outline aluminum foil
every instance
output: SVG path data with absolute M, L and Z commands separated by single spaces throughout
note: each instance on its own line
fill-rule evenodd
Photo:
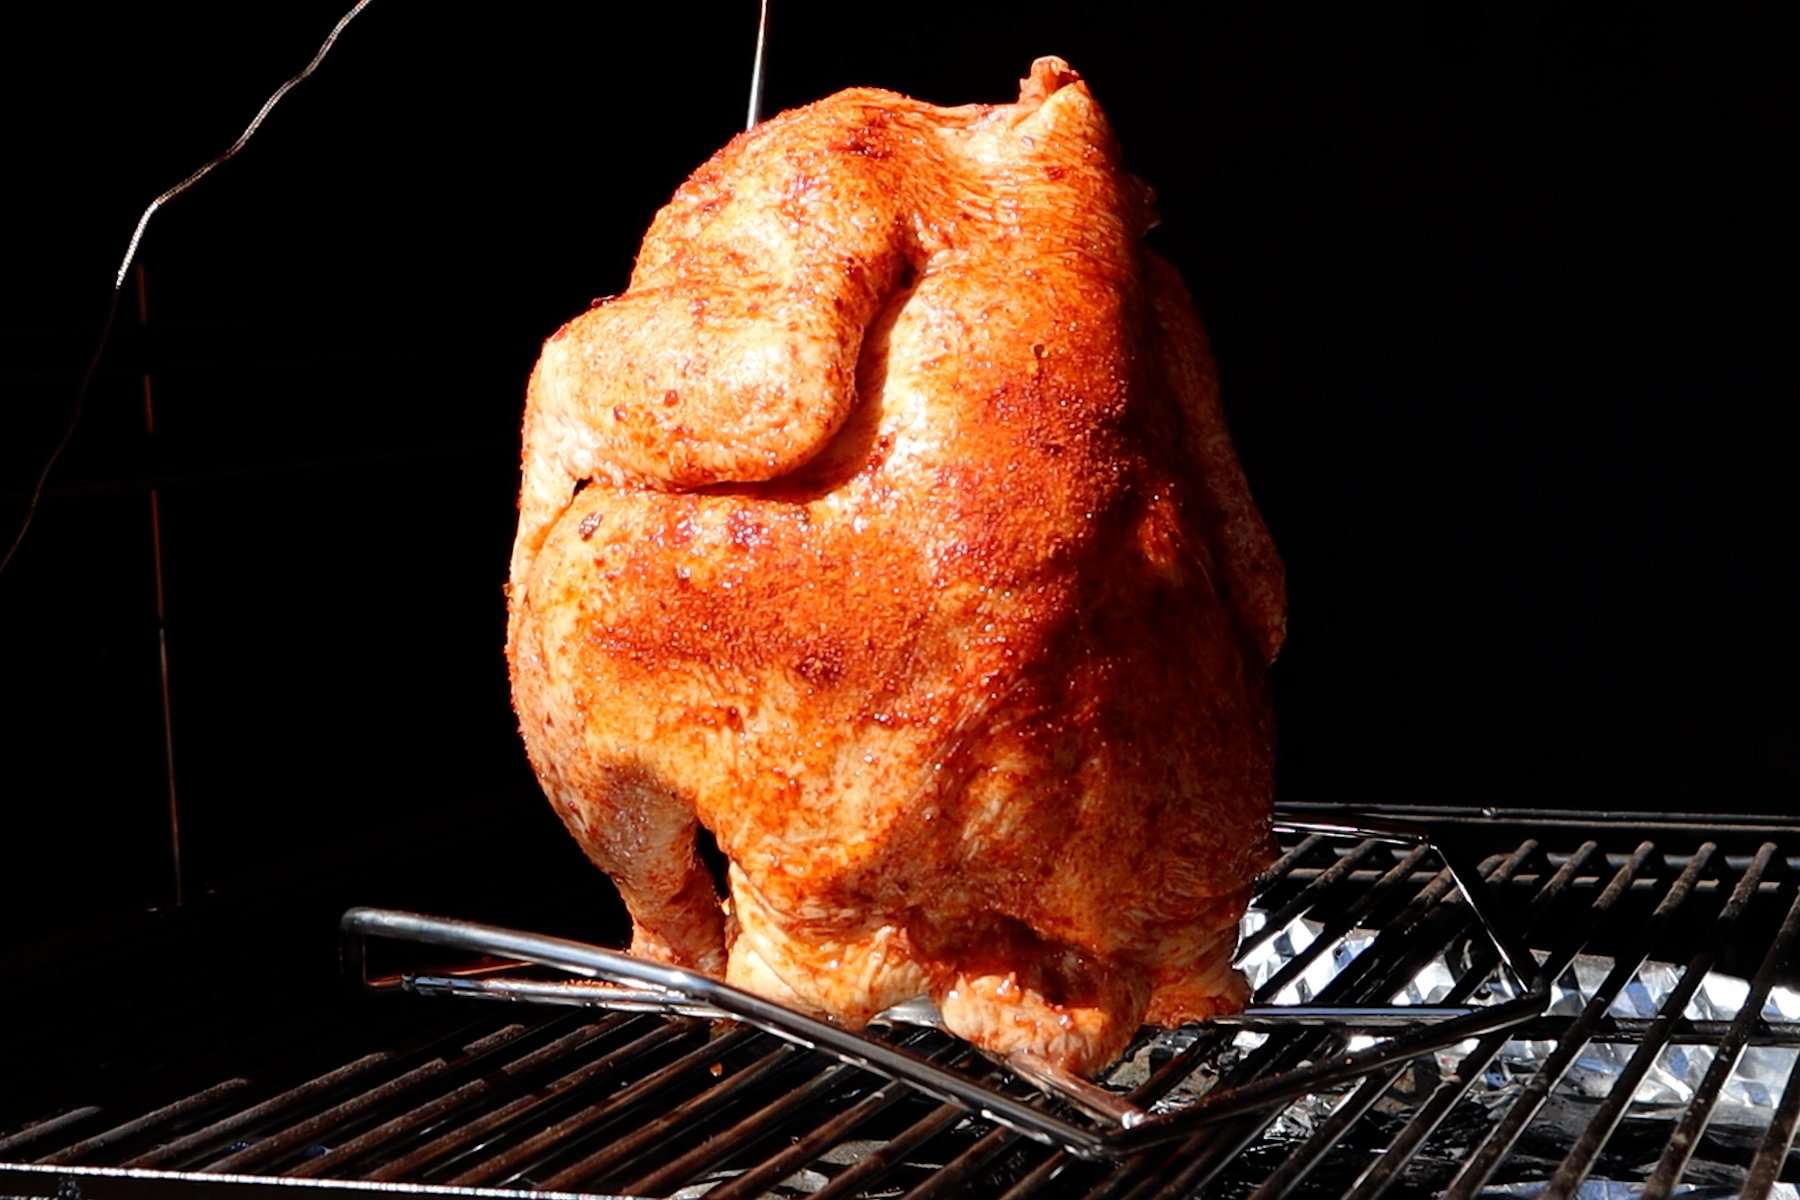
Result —
M 1723 1089 L 1712 1119 L 1715 1124 L 1766 1127 L 1797 1053 L 1794 1048 L 1747 1047 Z M 1630 1116 L 1666 1116 L 1684 1109 L 1712 1064 L 1715 1052 L 1711 1046 L 1670 1044 L 1633 1094 Z M 1589 1042 L 1559 1085 L 1564 1094 L 1597 1099 L 1607 1096 L 1636 1047 L 1628 1042 Z M 1653 1019 L 1683 977 L 1683 965 L 1648 960 L 1608 1008 L 1610 1016 Z M 1308 1003 L 1375 939 L 1374 931 L 1354 929 L 1268 1002 L 1276 1004 Z M 1298 919 L 1251 951 L 1242 965 L 1253 987 L 1259 987 L 1321 935 L 1319 923 Z M 1582 1011 L 1614 965 L 1609 958 L 1582 955 L 1554 982 L 1550 1014 L 1574 1017 Z M 1746 1001 L 1750 985 L 1741 978 L 1709 971 L 1682 1014 L 1692 1020 L 1730 1021 Z M 1555 1050 L 1555 1041 L 1508 1041 L 1489 1069 L 1485 1083 L 1498 1088 L 1530 1074 Z M 1414 976 L 1395 1000 L 1402 1005 L 1442 1003 L 1458 978 L 1454 966 L 1440 956 Z M 1800 1023 L 1800 990 L 1776 986 L 1763 1007 L 1762 1017 L 1772 1023 Z M 1472 1003 L 1495 1003 L 1515 997 L 1517 989 L 1498 971 L 1472 998 Z M 1438 1066 L 1449 1071 L 1476 1045 L 1472 1040 L 1438 1053 Z M 1253 911 L 1245 919 L 1245 934 L 1259 932 L 1265 914 Z M 1366 1037 L 1353 1040 L 1352 1050 L 1374 1042 Z
M 1664 1049 L 1634 1093 L 1624 1118 L 1579 1194 L 1582 1200 L 1604 1200 L 1640 1194 L 1673 1126 L 1715 1059 L 1712 1046 L 1673 1044 Z M 1711 1123 L 1677 1194 L 1690 1197 L 1736 1196 L 1745 1164 L 1759 1144 L 1798 1052 L 1794 1048 L 1750 1047 L 1743 1053 L 1720 1094 Z M 1618 1081 L 1636 1046 L 1629 1042 L 1593 1042 L 1585 1046 L 1503 1164 L 1499 1182 L 1482 1191 L 1482 1197 L 1534 1197 Z M 1448 1180 L 1556 1047 L 1555 1041 L 1509 1040 L 1416 1157 L 1410 1171 L 1423 1195 Z M 1476 1046 L 1472 1040 L 1416 1061 L 1403 1072 L 1382 1103 L 1357 1125 L 1371 1143 L 1357 1154 L 1355 1130 L 1315 1175 L 1347 1170 L 1343 1191 L 1448 1073 Z M 1278 1158 L 1311 1135 L 1355 1087 L 1352 1083 L 1299 1099 L 1276 1117 L 1257 1147 L 1245 1156 L 1245 1189 Z M 1260 1002 L 1278 1004 L 1312 1003 L 1343 968 L 1375 940 L 1375 930 L 1356 929 L 1333 945 L 1277 994 Z M 1320 923 L 1299 918 L 1252 948 L 1241 963 L 1253 987 L 1260 987 L 1324 934 Z M 1681 980 L 1684 965 L 1649 960 L 1608 1007 L 1611 1016 L 1653 1019 Z M 1579 955 L 1554 983 L 1550 1014 L 1574 1017 L 1582 1011 L 1614 965 L 1608 958 Z M 1712 971 L 1704 977 L 1682 1015 L 1694 1020 L 1730 1021 L 1748 999 L 1746 980 Z M 1246 1031 L 1160 1103 L 1158 1109 L 1181 1108 L 1267 1038 Z M 1443 1004 L 1465 964 L 1441 956 L 1423 967 L 1394 997 L 1397 1004 Z M 1161 1038 L 1112 1077 L 1116 1085 L 1142 1078 L 1156 1061 L 1199 1035 L 1190 1029 Z M 1777 986 L 1761 1011 L 1769 1023 L 1800 1023 L 1800 991 Z M 1471 998 L 1471 1004 L 1496 1004 L 1518 994 L 1512 982 L 1496 971 Z M 1261 932 L 1267 914 L 1253 910 L 1245 918 L 1244 936 Z M 1774 1195 L 1800 1199 L 1792 1185 L 1781 1184 Z M 1331 1194 L 1331 1180 L 1309 1177 L 1310 1181 Z M 1374 1038 L 1358 1037 L 1351 1049 L 1373 1044 Z M 1227 1179 L 1220 1194 L 1236 1194 Z

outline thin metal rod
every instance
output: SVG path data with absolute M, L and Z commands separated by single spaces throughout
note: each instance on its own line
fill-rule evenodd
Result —
M 672 1083 L 724 1057 L 755 1036 L 754 1031 L 739 1026 L 705 1042 L 620 1091 L 532 1135 L 494 1159 L 465 1170 L 446 1182 L 453 1186 L 480 1185 L 517 1174 L 530 1159 L 548 1152 L 553 1153 L 577 1133 L 588 1130 L 627 1113 L 640 1101 L 656 1094 Z M 704 1034 L 704 1027 L 695 1025 L 694 1032 Z
M 610 1033 L 628 1018 L 617 1015 L 607 1020 L 576 1028 L 521 1056 L 501 1064 L 431 1100 L 410 1105 L 397 1115 L 340 1143 L 326 1153 L 305 1161 L 286 1173 L 295 1178 L 322 1177 L 420 1127 L 442 1119 L 458 1109 L 468 1107 L 505 1084 L 579 1051 Z
M 1061 1178 L 1065 1173 L 1078 1167 L 1079 1161 L 1059 1151 L 1044 1159 L 1006 1191 L 999 1200 L 1026 1200 L 1042 1191 L 1045 1187 Z
M 905 1194 L 905 1200 L 931 1200 L 943 1196 L 965 1196 L 975 1193 L 970 1177 L 1019 1141 L 1018 1136 L 1002 1127 L 996 1127 L 950 1162 L 934 1170 L 927 1179 Z
M 855 1067 L 838 1062 L 797 1088 L 786 1091 L 764 1107 L 741 1118 L 736 1123 L 708 1137 L 673 1160 L 619 1188 L 624 1195 L 662 1196 L 695 1179 L 703 1170 L 755 1143 L 794 1115 L 817 1104 L 837 1103 L 846 1098 L 836 1093 L 846 1093 L 867 1077 Z M 906 1042 L 915 1046 L 934 1035 L 920 1029 L 906 1032 Z
M 1723 887 L 1718 879 L 1705 879 L 1695 883 L 1695 894 L 1704 895 L 1729 891 L 1731 880 L 1726 880 Z M 1658 874 L 1634 880 L 1633 890 L 1643 892 L 1657 892 L 1664 884 L 1664 879 Z M 1365 886 L 1377 878 L 1381 872 L 1374 869 L 1362 869 L 1352 873 L 1348 880 L 1352 885 Z M 1748 861 L 1748 856 L 1721 856 L 1715 859 L 1715 865 L 1732 870 L 1740 870 Z M 1514 888 L 1520 889 L 1535 885 L 1541 878 L 1541 873 L 1526 873 L 1509 881 Z M 1596 891 L 1603 885 L 1599 876 L 1591 875 L 1574 883 L 1576 890 Z M 1783 885 L 1778 881 L 1766 879 L 1758 885 L 1758 894 L 1775 895 L 1781 892 Z M 1320 872 L 1316 867 L 1293 871 L 1289 877 L 1297 882 L 1306 881 Z M 1667 872 L 1677 872 L 1686 864 L 1683 856 L 1668 856 L 1681 860 L 1666 865 Z M 1414 879 L 1421 882 L 1431 877 L 1431 870 L 1414 871 Z M 1800 874 L 1800 857 L 1787 863 L 1788 870 Z M 1624 860 L 1624 856 L 1609 856 L 1607 865 L 1615 867 Z
M 48 1165 L 64 1164 L 164 1123 L 214 1104 L 249 1085 L 249 1081 L 242 1078 L 232 1078 L 175 1101 L 127 1122 L 94 1135 L 36 1160 L 39 1164 Z
M 776 1071 L 793 1063 L 797 1057 L 806 1053 L 790 1043 L 778 1042 L 775 1046 L 699 1094 L 667 1110 L 653 1120 L 607 1143 L 555 1173 L 539 1185 L 548 1190 L 573 1190 L 585 1181 L 589 1190 L 593 1182 L 638 1157 L 654 1143 L 709 1124 L 712 1112 L 732 1102 L 741 1092 Z
M 1259 930 L 1241 941 L 1238 951 L 1240 957 L 1277 935 L 1294 920 L 1306 914 L 1318 901 L 1324 893 L 1343 881 L 1355 871 L 1360 862 L 1383 843 L 1373 840 L 1366 840 L 1359 843 L 1306 883 L 1298 894 L 1267 918 Z M 1321 839 L 1323 835 L 1313 834 L 1307 840 Z
M 984 1052 L 990 1059 L 1047 1095 L 1059 1098 L 1076 1108 L 1103 1121 L 1125 1128 L 1131 1128 L 1147 1119 L 1148 1113 L 1124 1097 L 1036 1055 L 1021 1052 L 1005 1055 Z
M 619 1012 L 654 1012 L 713 1020 L 731 1019 L 732 1014 L 714 1006 L 694 1003 L 659 989 L 616 986 L 587 981 L 577 982 L 473 978 L 464 976 L 399 974 L 370 984 L 378 990 L 399 989 L 420 995 L 521 1002 Z M 1239 1012 L 1208 1018 L 1208 1024 L 1220 1028 L 1260 1030 L 1301 1026 L 1374 1031 L 1412 1027 L 1423 1021 L 1445 1020 L 1479 1011 L 1479 1005 L 1252 1005 Z M 1091 1085 L 1045 1064 L 1022 1059 L 1006 1063 L 1024 1078 L 1043 1083 L 1051 1093 L 1080 1104 Z M 1109 1093 L 1110 1101 L 1098 1101 L 1098 1111 L 1110 1118 L 1131 1118 L 1131 1114 L 1117 1107 L 1118 1096 Z M 925 1023 L 941 1028 L 934 1008 Z M 876 1016 L 877 1025 L 890 1014 Z
M 158 648 L 162 735 L 165 760 L 167 817 L 171 866 L 172 901 L 176 908 L 185 904 L 181 829 L 173 735 L 165 564 L 159 488 L 152 483 L 148 495 L 153 572 L 155 625 Z M 145 437 L 153 443 L 157 434 L 152 376 L 146 363 L 141 378 Z M 147 282 L 144 264 L 138 263 L 134 273 L 137 316 L 140 333 L 148 328 Z
M 638 1062 L 665 1043 L 697 1035 L 697 1029 L 688 1023 L 656 1023 L 632 1040 L 538 1088 L 472 1120 L 459 1123 L 424 1144 L 368 1173 L 368 1178 L 381 1183 L 408 1179 L 422 1166 L 442 1160 L 471 1143 L 480 1142 L 515 1119 L 547 1105 L 590 1082 Z
M 1655 1021 L 1649 1018 L 1626 1018 L 1607 1015 L 1586 1036 L 1588 1041 L 1596 1043 L 1638 1043 L 1648 1036 Z M 1720 1020 L 1691 1020 L 1683 1018 L 1669 1026 L 1668 1044 L 1716 1046 L 1730 1032 L 1731 1022 Z M 1751 1020 L 1745 1034 L 1747 1046 L 1788 1048 L 1800 1046 L 1800 1022 L 1756 1019 Z M 1575 1026 L 1576 1018 L 1569 1016 L 1547 1016 L 1525 1023 L 1512 1032 L 1516 1039 L 1528 1041 L 1559 1041 Z
M 374 985 L 380 990 L 395 987 L 419 995 L 531 1003 L 622 1012 L 653 1012 L 712 1020 L 729 1019 L 730 1014 L 714 1006 L 687 1002 L 660 989 L 623 987 L 585 982 L 557 982 L 533 980 L 485 979 L 448 976 L 403 974 Z
M 826 1151 L 842 1137 L 913 1094 L 906 1084 L 896 1080 L 888 1083 L 862 1099 L 856 1104 L 807 1134 L 791 1146 L 748 1171 L 721 1184 L 707 1193 L 708 1200 L 749 1200 L 774 1187 Z
M 759 13 L 757 34 L 746 119 L 746 130 L 752 129 L 760 122 L 763 98 L 764 67 L 769 0 L 759 0 Z
M 863 1156 L 814 1195 L 814 1200 L 835 1200 L 860 1194 L 886 1175 L 908 1155 L 967 1116 L 966 1111 L 953 1103 L 944 1103 L 900 1133 L 888 1139 L 878 1148 Z
M 1590 998 L 1576 1022 L 1551 1053 L 1526 1082 L 1520 1094 L 1471 1155 L 1466 1156 L 1462 1167 L 1444 1194 L 1448 1200 L 1472 1200 L 1513 1147 L 1518 1138 L 1585 1047 L 1591 1030 L 1601 1022 L 1619 992 L 1632 980 L 1670 922 L 1690 898 L 1695 881 L 1717 849 L 1712 842 L 1703 843 L 1656 907 L 1632 951 L 1615 959 L 1614 966 Z
M 198 1169 L 207 1173 L 232 1173 L 267 1160 L 301 1145 L 327 1130 L 332 1129 L 380 1104 L 387 1102 L 452 1070 L 455 1064 L 445 1056 L 436 1056 L 387 1082 L 222 1157 Z M 530 1027 L 513 1023 L 462 1048 L 465 1059 L 480 1056 L 499 1049 L 526 1035 Z
M 1800 930 L 1800 892 L 1797 892 L 1777 933 L 1750 984 L 1746 997 L 1717 1048 L 1711 1063 L 1644 1190 L 1644 1200 L 1666 1200 L 1680 1180 L 1710 1120 L 1718 1100 L 1747 1043 L 1751 1028 L 1761 1019 L 1762 1010 Z
M 1436 827 L 1458 827 L 1490 830 L 1496 825 L 1510 824 L 1544 828 L 1571 828 L 1589 832 L 1596 825 L 1629 828 L 1633 833 L 1654 830 L 1696 833 L 1708 838 L 1717 837 L 1721 830 L 1761 835 L 1800 833 L 1800 818 L 1769 814 L 1750 814 L 1592 810 L 1521 807 L 1473 809 L 1467 806 L 1435 805 L 1358 805 L 1353 808 L 1342 804 L 1283 801 L 1282 812 L 1345 821 L 1392 817 Z
M 1668 1032 L 1680 1017 L 1714 963 L 1719 947 L 1731 944 L 1731 932 L 1755 892 L 1756 885 L 1776 852 L 1775 844 L 1765 842 L 1714 922 L 1713 937 L 1691 957 L 1683 974 L 1663 1002 L 1644 1041 L 1640 1043 L 1542 1193 L 1543 1200 L 1568 1200 L 1573 1197 L 1623 1116 L 1640 1083 L 1666 1047 Z
M 144 1168 L 157 1166 L 230 1133 L 360 1077 L 391 1061 L 393 1056 L 386 1052 L 376 1052 L 364 1056 L 248 1108 L 129 1159 L 122 1166 L 134 1168 Z
M 1311 834 L 1296 843 L 1281 855 L 1260 877 L 1258 890 L 1264 890 L 1267 886 L 1279 881 L 1300 862 L 1325 842 L 1325 836 L 1321 834 Z
M 1741 1195 L 1743 1200 L 1768 1200 L 1786 1163 L 1800 1121 L 1800 1055 L 1796 1055 L 1773 1118 L 1749 1171 Z
M 151 218 L 158 210 L 197 184 L 200 180 L 239 153 L 285 96 L 317 70 L 348 25 L 372 0 L 360 0 L 337 21 L 309 62 L 273 92 L 230 146 L 152 200 L 140 214 L 114 278 L 101 331 L 78 384 L 61 431 L 28 490 L 25 513 L 16 534 L 0 556 L 0 574 L 6 570 L 26 538 L 43 499 L 48 479 L 70 444 L 81 419 L 86 398 L 108 346 L 122 291 Z
M 34 1123 L 0 1139 L 0 1154 L 7 1154 L 31 1143 L 65 1130 L 101 1112 L 101 1108 L 89 1105 L 75 1108 Z

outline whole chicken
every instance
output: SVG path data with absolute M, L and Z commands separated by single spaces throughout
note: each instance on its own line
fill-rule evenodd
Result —
M 1265 674 L 1285 632 L 1282 571 L 1226 435 L 1204 334 L 1177 273 L 1141 243 L 1153 218 L 1149 190 L 1121 169 L 1119 149 L 1085 82 L 1059 58 L 1035 62 L 1015 104 L 939 108 L 882 90 L 852 89 L 777 117 L 736 138 L 684 183 L 647 232 L 628 287 L 551 335 L 528 385 L 519 527 L 510 571 L 508 657 L 525 744 L 548 798 L 589 857 L 615 880 L 634 919 L 632 952 L 695 968 L 855 1028 L 894 1003 L 929 995 L 949 1029 L 995 1052 L 1027 1052 L 1085 1074 L 1108 1065 L 1142 1023 L 1181 1023 L 1242 1006 L 1246 988 L 1230 961 L 1253 879 L 1270 855 L 1272 723 Z M 698 822 L 730 861 L 725 901 L 696 848 Z

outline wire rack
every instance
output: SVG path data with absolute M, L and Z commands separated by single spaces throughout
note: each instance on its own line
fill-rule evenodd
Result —
M 1603 1195 L 1616 1182 L 1634 1195 L 1775 1195 L 1797 1178 L 1788 1156 L 1800 1110 L 1800 997 L 1791 991 L 1800 836 L 1792 826 L 1583 819 L 1517 821 L 1475 829 L 1470 893 L 1430 845 L 1386 832 L 1360 838 L 1342 822 L 1289 820 L 1283 855 L 1256 899 L 1241 952 L 1256 997 L 1238 1019 L 1145 1036 L 1097 1087 L 1120 1102 L 1110 1110 L 1063 1095 L 931 1027 L 893 1021 L 847 1052 L 772 1021 L 714 1020 L 721 992 L 687 998 L 699 1015 L 670 1012 L 669 979 L 640 981 L 639 1011 L 596 1012 L 589 1007 L 456 1004 L 404 992 L 535 999 L 533 987 L 603 989 L 508 971 L 485 959 L 370 978 L 382 991 L 359 996 L 361 1023 L 320 1012 L 321 1046 L 291 1067 L 139 1081 L 146 1100 L 133 1109 L 106 1095 L 0 1128 L 0 1193 L 47 1196 L 72 1179 L 86 1195 L 306 1186 L 353 1192 L 402 1184 L 444 1196 L 504 1188 L 635 1196 L 1157 1196 Z M 1542 980 L 1551 1003 L 1434 1050 L 1398 1057 L 1391 1044 L 1483 1010 L 1521 1011 Z M 969 1088 L 903 1077 L 889 1054 L 968 1082 Z M 1538 965 L 1524 978 L 1507 966 L 1506 940 Z M 1481 922 L 1482 905 L 1516 932 L 1496 939 Z M 1419 1009 L 1416 1025 L 1395 1024 L 1394 1009 Z M 355 917 L 383 935 L 392 917 Z M 370 955 L 414 949 L 379 940 Z M 1305 1074 L 1347 1060 L 1355 1069 Z
M 823 1051 L 845 1064 L 900 1082 L 1082 1158 L 1114 1158 L 1190 1137 L 1209 1125 L 1282 1103 L 1475 1037 L 1518 1027 L 1545 1010 L 1550 992 L 1531 954 L 1503 917 L 1478 868 L 1433 841 L 1428 828 L 1365 817 L 1347 823 L 1285 819 L 1276 833 L 1400 846 L 1415 863 L 1434 858 L 1485 934 L 1484 961 L 1509 971 L 1517 994 L 1495 1004 L 1408 1005 L 1353 1003 L 1254 1006 L 1239 1020 L 1263 1029 L 1293 1025 L 1383 1034 L 1364 1049 L 1291 1065 L 1244 1083 L 1221 1084 L 1178 1111 L 1158 1114 L 1030 1055 L 1011 1054 L 1000 1064 L 1038 1089 L 1037 1103 L 1010 1094 L 1003 1085 L 931 1060 L 900 1045 L 855 1033 L 700 974 L 566 939 L 393 910 L 354 908 L 343 917 L 351 964 L 367 982 L 363 938 L 400 939 L 532 963 L 622 986 L 621 991 L 571 984 L 405 975 L 383 982 L 419 992 L 609 1009 L 646 1010 L 742 1022 L 805 1049 Z M 887 1013 L 886 1025 L 936 1025 L 934 1011 L 907 1006 Z

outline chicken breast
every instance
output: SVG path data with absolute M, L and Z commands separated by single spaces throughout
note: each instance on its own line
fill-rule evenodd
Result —
M 1283 571 L 1246 488 L 1223 422 L 1205 338 L 1177 274 L 1141 243 L 1152 217 L 1148 190 L 1129 175 L 1091 91 L 1064 61 L 1039 59 L 1015 104 L 940 108 L 878 90 L 854 89 L 774 118 L 732 141 L 683 185 L 646 234 L 629 289 L 574 319 L 548 339 L 528 387 L 519 529 L 511 567 L 508 654 L 526 748 L 549 799 L 585 851 L 617 883 L 634 919 L 633 952 L 716 973 L 763 994 L 856 1027 L 892 1003 L 929 994 L 951 1029 L 987 1049 L 1033 1052 L 1079 1072 L 1103 1068 L 1143 1022 L 1177 1023 L 1240 1007 L 1246 990 L 1229 962 L 1253 878 L 1269 857 L 1272 727 L 1265 672 L 1284 635 Z M 698 822 L 730 862 L 725 903 L 695 849 Z

